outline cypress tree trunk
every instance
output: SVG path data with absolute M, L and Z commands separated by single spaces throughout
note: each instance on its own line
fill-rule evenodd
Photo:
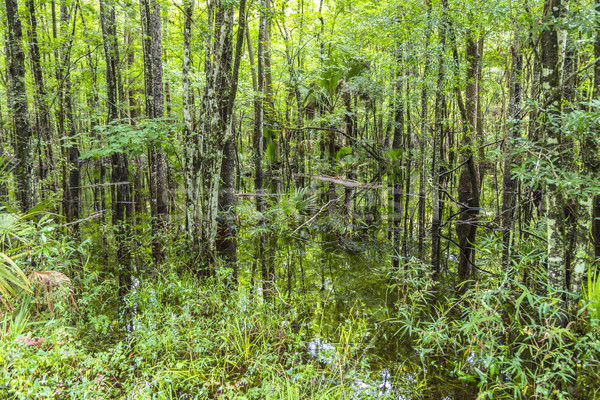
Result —
M 421 130 L 419 138 L 419 150 L 420 154 L 419 159 L 420 167 L 419 190 L 418 217 L 418 255 L 420 259 L 424 259 L 425 221 L 425 178 L 426 174 L 425 151 L 425 146 L 427 134 L 428 102 L 428 84 L 427 82 L 430 66 L 429 43 L 431 35 L 431 15 L 432 7 L 431 0 L 426 0 L 427 6 L 425 45 L 424 51 L 425 55 L 425 64 L 423 74 L 423 84 L 421 96 Z
M 36 198 L 33 154 L 32 153 L 32 131 L 29 117 L 27 95 L 25 83 L 25 55 L 23 49 L 22 27 L 19 15 L 17 0 L 5 0 L 8 29 L 8 45 L 10 52 L 8 67 L 8 73 L 11 77 L 10 94 L 10 106 L 13 116 L 13 129 L 15 140 L 15 151 L 18 163 L 16 167 L 17 195 L 23 212 L 27 211 L 35 204 Z
M 36 10 L 34 0 L 28 0 L 29 16 L 29 22 L 30 26 L 29 31 L 29 43 L 32 72 L 34 79 L 36 90 L 35 100 L 37 111 L 37 129 L 44 157 L 40 157 L 40 179 L 44 179 L 49 171 L 54 168 L 54 155 L 51 141 L 52 133 L 52 127 L 50 121 L 50 115 L 45 84 L 42 70 L 39 46 L 38 40 Z
M 393 238 L 393 251 L 392 260 L 394 269 L 399 269 L 400 263 L 400 229 L 402 218 L 403 189 L 402 162 L 405 158 L 403 153 L 402 157 L 396 162 L 392 172 L 393 204 L 392 218 L 391 218 Z M 392 144 L 392 148 L 397 151 L 401 151 L 404 143 L 404 105 L 402 80 L 403 64 L 403 59 L 402 48 L 397 48 L 397 65 L 398 71 L 396 75 L 394 115 L 394 131 Z
M 255 102 L 255 192 L 258 194 L 256 207 L 259 214 L 263 213 L 264 209 L 263 186 L 264 174 L 262 166 L 263 159 L 264 121 L 265 83 L 265 69 L 264 64 L 266 29 L 267 16 L 266 15 L 267 0 L 263 0 L 263 6 L 265 8 L 260 15 L 257 54 L 257 71 L 258 97 Z M 263 296 L 266 302 L 270 299 L 271 289 L 269 271 L 264 252 L 265 248 L 265 237 L 264 233 L 260 233 L 257 239 L 257 259 L 260 264 L 263 284 Z M 261 216 L 260 224 L 264 226 L 265 222 L 264 217 Z
M 112 203 L 113 213 L 113 221 L 117 245 L 117 273 L 119 281 L 119 289 L 118 296 L 121 301 L 131 288 L 131 277 L 130 266 L 131 258 L 127 240 L 129 233 L 129 229 L 127 225 L 127 214 L 131 212 L 129 204 L 129 191 L 127 185 L 129 179 L 127 158 L 125 154 L 117 152 L 111 155 L 112 167 L 113 199 Z M 119 66 L 114 47 L 117 43 L 116 36 L 116 21 L 114 3 L 105 4 L 105 0 L 100 0 L 100 19 L 102 31 L 106 64 L 107 105 L 108 111 L 107 124 L 118 118 L 119 112 L 117 106 L 119 102 L 117 95 L 117 77 L 115 71 Z M 131 310 L 125 309 L 127 315 Z
M 433 145 L 432 168 L 433 173 L 432 182 L 433 189 L 432 208 L 432 238 L 431 259 L 434 277 L 438 278 L 440 271 L 440 240 L 441 218 L 440 178 L 443 134 L 443 111 L 445 104 L 444 95 L 445 68 L 444 64 L 446 40 L 447 1 L 442 1 L 442 18 L 439 32 L 440 42 L 440 47 L 438 57 L 438 73 L 436 89 L 435 118 L 435 131 Z
M 231 136 L 227 141 L 224 148 L 221 171 L 221 187 L 219 191 L 219 208 L 216 249 L 223 262 L 225 268 L 231 269 L 232 273 L 232 284 L 237 283 L 237 242 L 236 238 L 237 234 L 237 230 L 235 218 L 235 184 L 236 136 L 234 131 Z M 232 121 L 232 127 L 234 127 L 236 122 Z
M 555 94 L 555 90 L 559 87 L 559 51 L 556 21 L 559 17 L 560 9 L 560 0 L 546 0 L 544 6 L 544 13 L 547 17 L 547 28 L 542 31 L 540 40 L 541 52 L 541 89 L 548 108 L 542 111 L 543 115 L 542 130 L 544 134 L 545 146 L 550 151 L 553 168 L 562 168 L 560 153 L 562 145 L 562 136 L 559 128 L 552 121 L 559 111 L 560 105 L 560 93 Z M 566 289 L 566 268 L 565 247 L 567 246 L 564 235 L 565 229 L 564 223 L 565 219 L 564 209 L 565 201 L 562 191 L 554 182 L 545 186 L 544 201 L 547 213 L 548 267 L 548 276 L 551 289 L 555 291 L 562 291 Z
M 480 192 L 479 175 L 474 157 L 472 137 L 477 129 L 478 85 L 478 74 L 480 58 L 477 42 L 471 31 L 467 38 L 466 54 L 467 68 L 465 99 L 465 110 L 467 118 L 461 145 L 461 161 L 463 165 L 460 172 L 458 190 L 458 198 L 460 205 L 460 217 L 456 227 L 460 250 L 458 270 L 459 278 L 463 281 L 469 278 L 472 273 L 475 259 L 474 254 L 474 248 L 479 210 L 479 200 Z
M 232 284 L 237 283 L 237 234 L 235 206 L 236 206 L 235 189 L 236 157 L 236 134 L 232 131 L 235 127 L 235 115 L 233 109 L 236 94 L 238 75 L 243 49 L 246 15 L 246 0 L 241 0 L 239 7 L 238 27 L 235 58 L 233 68 L 232 85 L 227 99 L 223 102 L 222 118 L 226 120 L 231 118 L 230 128 L 232 132 L 224 145 L 221 173 L 222 186 L 219 193 L 219 203 L 218 230 L 216 246 L 217 252 L 223 259 L 225 267 L 232 270 Z M 224 87 L 227 82 L 222 82 Z
M 233 50 L 231 37 L 233 28 L 233 6 L 223 1 L 219 1 L 209 5 L 208 16 L 209 16 L 205 64 L 206 82 L 203 95 L 199 141 L 196 150 L 197 157 L 202 166 L 202 202 L 201 255 L 205 267 L 212 267 L 205 272 L 213 273 L 216 265 L 216 248 L 218 203 L 223 153 L 226 144 L 233 133 L 232 120 L 233 106 L 237 89 L 239 62 L 242 50 L 243 30 L 237 42 L 235 63 L 232 71 Z
M 183 119 L 184 123 L 183 132 L 183 144 L 185 168 L 184 173 L 186 201 L 186 232 L 188 240 L 192 243 L 193 247 L 197 247 L 197 243 L 198 225 L 198 220 L 197 203 L 198 205 L 197 190 L 198 187 L 195 160 L 195 137 L 193 134 L 193 127 L 191 110 L 193 106 L 189 75 L 191 66 L 191 55 L 190 51 L 191 37 L 191 30 L 193 15 L 195 7 L 195 0 L 186 0 L 184 7 L 185 18 L 184 29 L 183 60 L 182 73 L 183 111 Z
M 161 236 L 168 218 L 166 176 L 166 163 L 165 154 L 161 143 L 157 142 L 151 147 L 151 170 L 154 193 L 155 213 L 152 217 L 153 251 L 153 256 L 156 266 L 164 261 L 164 244 Z M 150 12 L 148 25 L 150 40 L 150 61 L 152 93 L 152 104 L 153 118 L 162 118 L 164 114 L 163 95 L 162 39 L 161 18 L 161 11 L 160 4 L 155 0 L 150 0 Z
M 511 166 L 515 163 L 516 159 L 512 152 L 512 141 L 519 137 L 521 120 L 520 115 L 522 89 L 521 85 L 523 68 L 523 57 L 521 53 L 520 44 L 519 32 L 516 30 L 513 45 L 511 48 L 511 69 L 509 83 L 509 99 L 507 129 L 508 135 L 505 145 L 505 154 L 509 154 L 504 163 L 503 182 L 502 209 L 503 249 L 503 263 L 505 268 L 510 267 L 512 256 L 511 248 L 513 241 L 513 223 L 516 213 L 517 187 L 517 181 L 512 177 L 511 170 Z

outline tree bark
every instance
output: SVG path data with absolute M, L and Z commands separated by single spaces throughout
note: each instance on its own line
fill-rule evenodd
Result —
M 503 182 L 502 209 L 503 249 L 503 264 L 505 268 L 510 267 L 512 258 L 513 228 L 516 212 L 517 188 L 517 180 L 513 178 L 511 171 L 512 166 L 515 162 L 516 158 L 513 154 L 513 141 L 519 138 L 521 130 L 521 121 L 520 114 L 522 91 L 523 58 L 520 45 L 519 31 L 516 30 L 513 45 L 511 48 L 511 69 L 509 83 L 509 99 L 507 129 L 508 135 L 503 152 L 508 155 L 504 163 Z
M 196 172 L 195 136 L 193 132 L 192 111 L 192 92 L 190 88 L 190 81 L 191 55 L 190 51 L 191 37 L 191 29 L 195 4 L 195 0 L 187 0 L 184 5 L 184 15 L 185 13 L 182 75 L 183 111 L 183 119 L 184 123 L 183 132 L 183 144 L 185 168 L 184 172 L 186 201 L 186 232 L 189 242 L 193 244 L 198 233 L 197 227 L 199 223 L 197 190 L 198 186 L 196 179 L 198 175 Z
M 209 32 L 206 36 L 207 47 L 205 62 L 206 82 L 202 102 L 202 111 L 199 140 L 196 149 L 196 153 L 202 165 L 202 197 L 201 256 L 206 272 L 213 273 L 217 262 L 216 248 L 218 203 L 223 153 L 226 144 L 233 133 L 232 120 L 233 106 L 237 89 L 238 72 L 242 48 L 243 32 L 236 45 L 237 52 L 232 72 L 233 47 L 231 38 L 233 27 L 233 5 L 220 0 L 209 5 L 208 16 Z
M 547 110 L 540 110 L 543 114 L 542 128 L 546 148 L 551 152 L 551 161 L 555 168 L 561 168 L 561 158 L 559 154 L 562 146 L 562 136 L 560 130 L 552 121 L 559 111 L 560 105 L 560 95 L 552 96 L 553 91 L 559 87 L 559 51 L 556 21 L 559 17 L 560 9 L 560 0 L 545 0 L 544 10 L 547 26 L 542 32 L 540 41 L 541 51 L 541 89 L 545 100 L 550 101 Z M 566 288 L 566 277 L 565 250 L 566 244 L 564 235 L 565 229 L 565 219 L 564 210 L 565 202 L 563 193 L 555 183 L 547 184 L 544 196 L 544 200 L 547 212 L 548 274 L 550 288 L 555 292 L 563 292 Z M 558 297 L 563 298 L 562 293 Z
M 23 38 L 17 0 L 5 0 L 8 29 L 8 45 L 10 52 L 8 67 L 8 73 L 11 78 L 10 96 L 11 100 L 10 105 L 13 115 L 13 130 L 15 139 L 15 151 L 18 163 L 16 167 L 17 187 L 17 196 L 23 212 L 29 210 L 35 203 L 36 194 L 35 185 L 34 166 L 32 150 L 32 131 L 29 116 L 27 94 L 25 82 L 25 55 L 23 49 Z
M 427 81 L 429 73 L 430 65 L 429 44 L 431 35 L 431 17 L 432 7 L 431 0 L 426 0 L 427 8 L 425 34 L 425 46 L 424 50 L 425 58 L 425 64 L 423 74 L 423 78 L 421 97 L 421 133 L 419 137 L 419 149 L 420 155 L 419 161 L 420 165 L 419 192 L 418 215 L 418 241 L 417 245 L 418 249 L 418 255 L 420 259 L 424 259 L 425 222 L 425 179 L 426 175 L 425 148 L 428 126 L 428 83 Z
M 230 93 L 223 106 L 222 118 L 226 120 L 231 119 L 230 128 L 232 132 L 224 145 L 221 172 L 222 185 L 219 193 L 219 203 L 218 228 L 216 247 L 218 253 L 223 260 L 225 267 L 231 269 L 231 282 L 234 286 L 237 281 L 237 240 L 235 184 L 236 162 L 236 134 L 232 131 L 235 127 L 235 115 L 233 110 L 237 89 L 237 83 L 244 42 L 246 26 L 246 0 L 241 0 L 239 6 L 238 27 L 235 57 L 233 68 Z M 223 82 L 224 87 L 227 82 Z
M 44 157 L 40 157 L 40 179 L 44 179 L 49 171 L 54 168 L 54 155 L 51 141 L 52 133 L 52 127 L 50 121 L 50 114 L 45 84 L 42 69 L 38 38 L 36 11 L 34 0 L 28 0 L 29 16 L 29 44 L 32 72 L 34 79 L 36 90 L 35 100 L 37 108 L 36 117 L 37 115 L 37 129 L 42 149 L 42 153 Z
M 266 28 L 267 20 L 266 9 L 268 0 L 263 0 L 262 8 L 264 7 L 260 15 L 258 39 L 257 52 L 257 81 L 258 87 L 257 98 L 255 102 L 255 192 L 258 194 L 256 206 L 258 212 L 260 216 L 260 224 L 264 226 L 265 220 L 263 215 L 265 202 L 262 196 L 264 187 L 264 172 L 262 167 L 264 146 L 263 147 L 264 133 L 264 104 L 266 99 L 265 82 L 265 50 Z M 257 240 L 257 258 L 261 268 L 263 297 L 267 302 L 271 297 L 271 279 L 265 255 L 265 233 L 259 233 Z
M 477 130 L 478 86 L 478 74 L 480 58 L 477 41 L 473 33 L 469 32 L 467 36 L 466 56 L 467 70 L 465 96 L 465 108 L 466 118 L 461 146 L 461 161 L 463 165 L 460 172 L 458 190 L 458 198 L 460 205 L 460 217 L 456 229 L 460 250 L 458 270 L 460 281 L 468 280 L 474 270 L 475 254 L 475 242 L 479 209 L 479 200 L 480 192 L 479 175 L 473 149 L 473 136 Z
M 156 204 L 156 213 L 153 217 L 152 221 L 153 245 L 153 256 L 156 266 L 164 261 L 164 243 L 162 239 L 163 232 L 168 219 L 166 175 L 166 162 L 164 150 L 161 143 L 158 142 L 153 144 L 151 149 L 152 157 L 152 179 L 154 183 L 154 193 L 155 197 L 153 200 Z M 161 24 L 161 8 L 159 3 L 155 0 L 149 0 L 151 8 L 149 18 L 150 51 L 151 65 L 152 102 L 153 118 L 160 119 L 164 116 L 163 91 L 162 33 Z
M 393 205 L 392 218 L 393 248 L 392 263 L 395 270 L 398 270 L 400 266 L 401 240 L 400 228 L 402 219 L 403 187 L 404 184 L 402 170 L 402 162 L 405 158 L 403 152 L 401 157 L 395 162 L 392 171 Z M 396 152 L 402 151 L 404 143 L 404 106 L 402 77 L 403 71 L 403 49 L 398 47 L 396 59 L 397 68 L 395 88 L 394 113 L 394 125 L 392 147 Z
M 446 42 L 446 36 L 447 16 L 448 8 L 447 1 L 442 0 L 442 16 L 441 25 L 439 29 L 440 47 L 438 57 L 438 72 L 436 90 L 435 115 L 435 130 L 433 144 L 432 167 L 432 184 L 433 188 L 432 209 L 432 238 L 431 259 L 434 278 L 439 277 L 440 271 L 440 240 L 441 218 L 441 200 L 440 195 L 441 183 L 440 179 L 442 155 L 444 122 L 443 119 L 443 110 L 445 106 L 444 97 L 445 65 L 444 65 Z
M 113 223 L 115 230 L 117 249 L 116 258 L 119 287 L 118 297 L 122 301 L 126 294 L 130 291 L 132 282 L 130 269 L 131 258 L 127 240 L 129 236 L 129 228 L 127 224 L 127 214 L 131 212 L 129 208 L 129 190 L 126 184 L 116 184 L 129 181 L 128 158 L 123 152 L 117 152 L 111 155 L 112 167 L 113 196 L 112 202 L 113 214 Z M 117 43 L 116 34 L 116 21 L 114 3 L 105 4 L 105 0 L 100 0 L 100 19 L 102 31 L 106 65 L 107 105 L 108 110 L 107 123 L 109 124 L 118 118 L 119 113 L 118 108 L 119 100 L 117 96 L 117 77 L 115 71 L 119 66 L 114 47 Z M 125 311 L 127 315 L 131 310 L 126 308 Z

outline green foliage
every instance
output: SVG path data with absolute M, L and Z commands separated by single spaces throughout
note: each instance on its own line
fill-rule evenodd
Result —
M 0 386 L 17 399 L 69 396 L 76 399 L 94 396 L 101 398 L 191 398 L 302 399 L 344 398 L 351 392 L 351 382 L 346 381 L 362 367 L 366 326 L 363 320 L 351 315 L 335 334 L 338 338 L 332 364 L 324 366 L 309 357 L 301 337 L 308 333 L 303 330 L 294 331 L 292 322 L 298 317 L 293 310 L 234 293 L 216 281 L 200 283 L 190 274 L 176 274 L 174 269 L 167 269 L 156 279 L 141 279 L 127 298 L 128 306 L 138 309 L 133 321 L 134 331 L 125 330 L 125 315 L 117 323 L 110 314 L 104 321 L 104 332 L 92 342 L 83 339 L 90 335 L 85 324 L 72 328 L 56 325 L 46 325 L 35 329 L 35 335 L 46 338 L 40 345 L 28 345 L 16 341 L 13 336 L 0 341 L 0 359 L 8 368 L 0 372 Z M 91 302 L 79 300 L 80 308 L 91 307 Z M 103 291 L 108 292 L 113 288 L 105 287 Z
M 600 321 L 600 271 L 592 272 L 592 267 L 588 268 L 587 282 L 587 286 L 584 291 L 585 295 L 585 299 L 589 302 L 590 317 Z
M 390 323 L 397 328 L 397 335 L 412 342 L 423 368 L 429 372 L 423 379 L 434 382 L 438 378 L 449 377 L 463 383 L 465 390 L 478 393 L 478 398 L 530 398 L 534 399 L 559 398 L 568 399 L 586 393 L 600 382 L 597 365 L 600 354 L 600 334 L 579 316 L 566 327 L 557 322 L 563 320 L 563 312 L 555 298 L 550 297 L 544 287 L 545 275 L 527 267 L 527 257 L 522 257 L 522 263 L 495 279 L 483 280 L 472 286 L 461 296 L 444 295 L 444 289 L 423 278 L 403 272 L 396 314 L 390 316 Z M 520 276 L 528 268 L 529 285 L 522 284 Z
M 95 126 L 98 136 L 91 139 L 92 148 L 80 155 L 81 159 L 100 157 L 106 157 L 116 153 L 125 153 L 135 157 L 144 154 L 151 145 L 158 142 L 164 145 L 173 142 L 175 132 L 180 131 L 182 124 L 173 122 L 171 118 L 165 117 L 164 118 L 146 119 L 138 122 L 134 125 L 129 124 L 129 120 L 115 120 L 108 124 Z

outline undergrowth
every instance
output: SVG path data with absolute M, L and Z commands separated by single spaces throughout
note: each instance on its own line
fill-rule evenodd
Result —
M 304 339 L 310 335 L 294 309 L 281 304 L 269 304 L 230 290 L 218 280 L 198 281 L 193 275 L 167 268 L 155 278 L 137 281 L 127 300 L 127 306 L 118 312 L 113 309 L 98 307 L 100 303 L 114 304 L 112 299 L 86 286 L 81 291 L 92 295 L 78 297 L 79 312 L 44 320 L 39 315 L 40 324 L 30 324 L 21 332 L 8 333 L 0 342 L 0 393 L 4 398 L 25 399 L 49 398 L 54 399 L 202 399 L 209 398 L 232 399 L 302 399 L 349 398 L 354 383 L 348 377 L 361 375 L 365 364 L 361 362 L 365 330 L 358 329 L 359 321 L 350 322 L 339 330 L 340 342 L 331 363 L 326 364 L 309 354 Z M 96 287 L 98 275 L 91 272 L 80 284 Z M 102 293 L 116 292 L 105 281 Z M 18 338 L 44 339 L 38 342 L 26 342 Z M 98 311 L 94 314 L 85 312 L 86 307 Z M 67 323 L 74 318 L 78 319 L 76 325 Z

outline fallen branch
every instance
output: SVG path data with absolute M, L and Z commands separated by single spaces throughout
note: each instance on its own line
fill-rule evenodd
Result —
M 362 187 L 368 187 L 379 188 L 382 186 L 371 183 L 364 184 L 360 182 L 353 180 L 342 178 L 332 177 L 324 175 L 314 175 L 302 173 L 295 173 L 294 176 L 298 177 L 313 178 L 318 180 L 330 182 L 338 184 L 347 187 L 355 187 L 353 188 Z
M 61 225 L 61 227 L 69 226 L 72 225 L 76 224 L 101 217 L 106 210 L 102 210 L 93 214 L 86 218 L 82 219 L 69 223 Z

